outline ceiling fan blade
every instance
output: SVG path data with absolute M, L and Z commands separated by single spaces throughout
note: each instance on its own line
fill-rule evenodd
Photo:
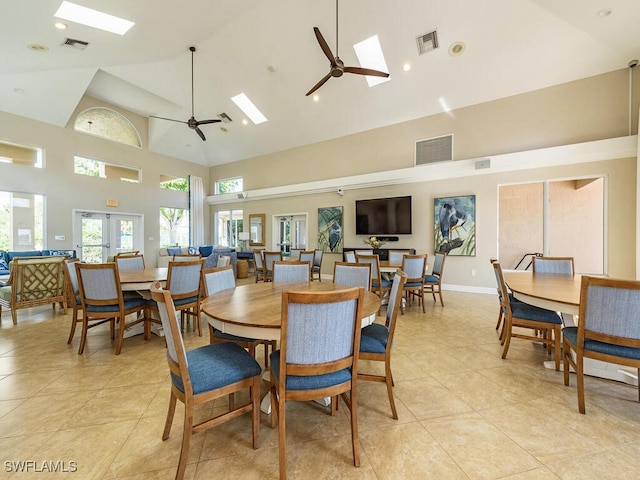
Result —
M 212 119 L 208 120 L 196 121 L 196 126 L 207 124 L 218 123 L 222 121 L 223 120 L 217 119 Z
M 200 137 L 203 141 L 206 141 L 206 139 L 202 131 L 196 126 L 194 129 L 196 132 Z
M 162 117 L 150 115 L 150 119 L 151 118 L 161 119 L 166 120 L 181 123 L 188 124 L 188 122 L 174 119 Z
M 331 66 L 335 66 L 335 59 L 327 43 L 322 35 L 320 31 L 317 27 L 314 27 L 314 32 L 318 42 L 322 50 L 330 62 Z
M 389 77 L 389 73 L 383 72 L 376 70 L 366 68 L 356 67 L 344 67 L 344 72 L 349 73 L 370 76 Z
M 319 81 L 312 89 L 307 92 L 305 96 L 308 96 L 314 92 L 327 82 L 331 77 L 331 73 L 329 73 Z

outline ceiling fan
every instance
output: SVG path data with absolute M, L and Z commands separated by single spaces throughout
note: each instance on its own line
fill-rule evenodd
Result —
M 390 74 L 376 70 L 365 68 L 344 66 L 343 62 L 338 55 L 338 0 L 336 0 L 336 55 L 334 57 L 328 45 L 318 27 L 314 27 L 314 32 L 321 49 L 329 60 L 330 64 L 330 72 L 322 78 L 317 84 L 306 93 L 307 97 L 318 89 L 332 77 L 340 77 L 345 73 L 349 73 L 361 75 L 384 77 L 388 77 Z
M 196 131 L 196 132 L 204 142 L 206 138 L 202 131 L 199 127 L 201 125 L 217 123 L 223 121 L 220 119 L 196 120 L 194 116 L 194 84 L 193 61 L 193 55 L 196 50 L 196 48 L 192 46 L 188 48 L 191 52 L 191 98 L 192 114 L 190 118 L 186 121 L 172 119 L 163 117 L 155 116 L 151 115 L 152 118 L 167 120 L 175 122 L 184 123 L 190 128 Z

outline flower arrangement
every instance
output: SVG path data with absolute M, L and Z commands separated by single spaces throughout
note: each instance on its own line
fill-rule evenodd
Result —
M 364 239 L 364 243 L 371 246 L 372 248 L 377 249 L 384 245 L 386 242 L 379 240 L 374 236 L 372 236 L 365 240 Z

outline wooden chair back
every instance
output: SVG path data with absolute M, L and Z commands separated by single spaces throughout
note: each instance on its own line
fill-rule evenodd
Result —
M 309 262 L 305 261 L 291 261 L 276 261 L 273 265 L 273 282 L 308 282 L 310 279 L 310 274 L 311 270 Z

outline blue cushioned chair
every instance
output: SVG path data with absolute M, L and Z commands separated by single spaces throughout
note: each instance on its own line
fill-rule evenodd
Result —
M 265 282 L 272 281 L 273 279 L 273 264 L 277 261 L 281 261 L 283 257 L 282 256 L 282 252 L 278 251 L 273 251 L 269 252 L 267 251 L 262 252 L 263 257 L 264 279 Z
M 80 260 L 76 258 L 72 259 L 66 259 L 64 263 L 65 287 L 67 299 L 67 306 L 72 308 L 72 319 L 70 333 L 68 339 L 67 344 L 71 344 L 72 341 L 75 334 L 76 327 L 78 323 L 83 324 L 82 311 L 82 303 L 79 290 L 79 284 L 75 264 Z
M 499 297 L 504 319 L 504 334 L 502 339 L 504 346 L 502 358 L 506 358 L 510 344 L 511 338 L 519 338 L 542 343 L 547 346 L 547 350 L 550 355 L 553 346 L 555 350 L 555 369 L 559 372 L 560 356 L 561 317 L 556 312 L 540 308 L 521 302 L 511 302 L 499 261 L 492 262 L 498 286 Z M 521 329 L 533 329 L 534 333 L 529 335 L 522 333 Z M 542 338 L 534 334 L 539 331 L 543 333 Z
M 371 290 L 383 299 L 387 296 L 392 284 L 391 280 L 383 279 L 380 272 L 379 261 L 379 256 L 376 254 L 360 254 L 356 251 L 356 259 L 357 263 L 366 263 L 371 265 L 371 277 L 372 279 Z
M 436 301 L 435 293 L 439 295 L 441 306 L 444 307 L 444 304 L 442 295 L 441 286 L 444 263 L 446 258 L 446 254 L 442 252 L 436 252 L 434 258 L 432 273 L 424 276 L 424 292 L 432 294 L 434 302 Z
M 251 356 L 255 358 L 255 350 L 258 345 L 264 345 L 264 349 L 265 367 L 268 368 L 269 353 L 268 348 L 270 345 L 272 353 L 276 348 L 276 341 L 272 341 L 238 336 L 226 333 L 214 328 L 210 323 L 209 326 L 209 336 L 211 344 L 228 341 L 233 342 L 248 350 Z M 215 295 L 218 292 L 230 289 L 235 288 L 236 284 L 232 266 L 224 266 L 204 270 L 205 296 Z
M 276 261 L 273 265 L 273 283 L 282 282 L 306 282 L 310 281 L 311 269 L 310 263 L 306 261 L 297 261 L 294 260 L 290 261 Z
M 564 366 L 564 384 L 569 385 L 570 366 L 575 370 L 577 377 L 578 404 L 580 413 L 585 414 L 584 377 L 584 357 L 636 368 L 640 374 L 640 281 L 622 280 L 608 278 L 583 276 L 581 280 L 581 290 L 578 326 L 563 328 Z M 637 396 L 640 402 L 640 386 Z
M 358 372 L 358 379 L 381 382 L 386 383 L 387 390 L 393 418 L 398 419 L 397 411 L 395 405 L 392 388 L 394 384 L 391 369 L 391 351 L 396 325 L 396 321 L 401 305 L 403 287 L 408 275 L 399 269 L 395 274 L 389 296 L 389 302 L 386 314 L 385 324 L 374 323 L 362 329 L 359 356 L 359 360 L 381 361 L 385 363 L 385 375 L 377 375 Z
M 253 357 L 238 345 L 229 342 L 207 345 L 186 352 L 176 316 L 176 312 L 170 291 L 161 289 L 160 284 L 156 283 L 151 288 L 152 299 L 156 302 L 164 331 L 167 347 L 167 360 L 171 376 L 171 393 L 168 411 L 162 440 L 168 439 L 172 425 L 177 399 L 185 405 L 182 445 L 176 476 L 176 480 L 183 478 L 187 463 L 192 435 L 231 420 L 247 412 L 252 413 L 252 445 L 255 450 L 259 445 L 260 403 L 260 377 L 261 369 Z M 194 408 L 198 405 L 249 388 L 249 402 L 194 425 Z
M 126 319 L 127 315 L 145 312 L 146 300 L 140 297 L 128 297 L 123 296 L 119 278 L 118 264 L 112 262 L 103 264 L 88 264 L 76 262 L 75 266 L 76 270 L 83 313 L 83 321 L 82 336 L 79 348 L 78 354 L 82 354 L 85 346 L 88 329 L 109 321 L 111 325 L 111 337 L 114 337 L 114 322 L 117 318 L 120 323 L 115 355 L 120 354 L 126 329 L 139 323 L 145 323 L 145 339 L 149 340 L 150 328 L 147 315 L 136 315 L 136 319 L 127 324 Z
M 534 256 L 532 260 L 533 270 L 534 273 L 544 273 L 559 274 L 574 275 L 574 257 L 554 257 Z
M 417 255 L 404 255 L 402 259 L 402 265 L 401 269 L 407 274 L 407 280 L 405 283 L 403 288 L 407 302 L 407 306 L 416 296 L 418 298 L 418 302 L 422 304 L 423 313 L 426 313 L 424 301 L 424 280 L 427 262 L 427 254 L 419 254 Z M 401 312 L 404 313 L 404 310 L 401 304 Z
M 272 410 L 272 428 L 278 415 L 280 479 L 286 478 L 286 401 L 306 401 L 331 396 L 331 415 L 335 414 L 337 406 L 337 395 L 341 395 L 350 411 L 353 459 L 355 467 L 360 465 L 357 419 L 357 372 L 361 327 L 361 310 L 365 289 L 356 287 L 324 292 L 296 291 L 284 291 L 282 297 L 280 349 L 272 354 L 270 373 Z

